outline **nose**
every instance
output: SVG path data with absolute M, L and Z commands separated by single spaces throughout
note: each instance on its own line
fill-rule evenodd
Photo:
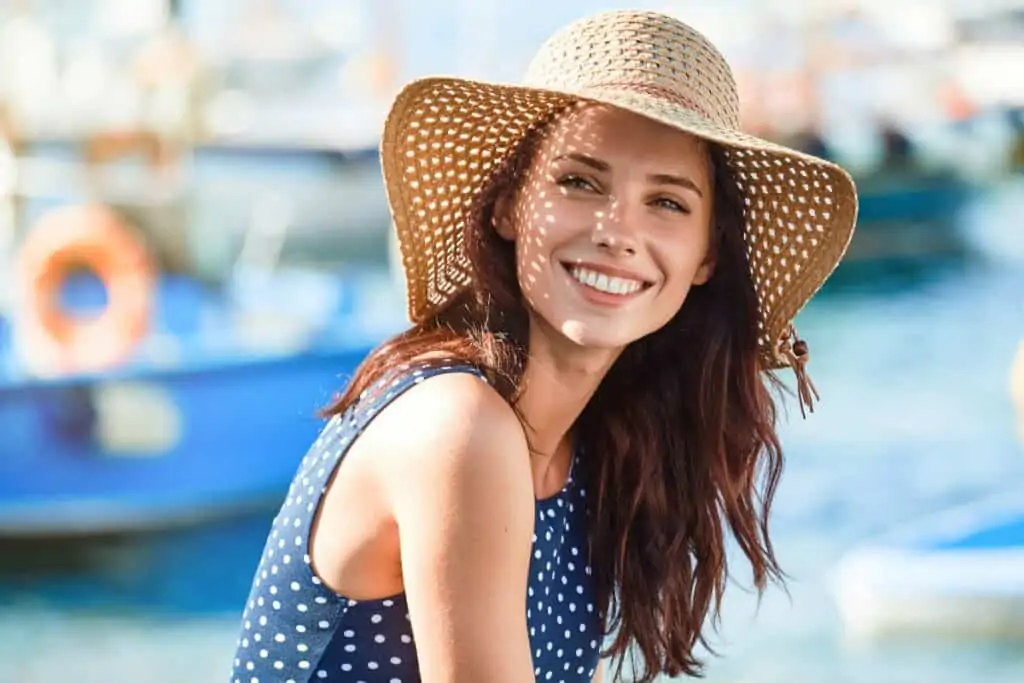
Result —
M 628 222 L 623 215 L 623 206 L 617 201 L 612 203 L 608 212 L 597 215 L 592 236 L 593 244 L 600 249 L 616 256 L 635 256 L 638 248 L 636 237 L 628 226 Z

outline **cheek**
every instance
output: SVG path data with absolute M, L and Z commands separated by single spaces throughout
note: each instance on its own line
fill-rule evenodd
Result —
M 531 299 L 537 299 L 545 297 L 547 288 L 546 279 L 543 275 L 548 268 L 550 259 L 547 244 L 549 237 L 542 224 L 538 224 L 538 218 L 519 222 L 515 247 L 517 277 L 523 294 Z
M 536 295 L 538 288 L 544 284 L 539 277 L 541 271 L 542 257 L 537 249 L 525 240 L 517 241 L 516 258 L 517 277 L 522 291 L 528 298 Z
M 696 276 L 704 264 L 708 248 L 707 240 L 702 236 L 692 239 L 684 239 L 674 240 L 662 249 L 662 264 L 667 275 L 666 280 L 667 290 L 682 296 L 690 289 Z
M 555 264 L 551 264 L 551 253 L 567 239 L 567 226 L 571 224 L 571 219 L 558 201 L 547 201 L 542 196 L 524 202 L 516 209 L 516 244 L 517 270 L 523 290 L 543 284 L 542 274 Z

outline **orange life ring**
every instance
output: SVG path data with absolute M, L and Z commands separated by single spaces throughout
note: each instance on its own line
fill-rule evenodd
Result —
M 46 214 L 29 233 L 19 253 L 18 312 L 14 330 L 20 339 L 21 354 L 32 370 L 43 373 L 106 370 L 126 360 L 148 331 L 155 287 L 155 267 L 144 245 L 112 210 L 101 205 L 63 207 Z M 87 269 L 98 277 L 106 289 L 107 304 L 98 315 L 85 318 L 70 314 L 60 305 L 59 297 L 68 275 L 77 269 Z

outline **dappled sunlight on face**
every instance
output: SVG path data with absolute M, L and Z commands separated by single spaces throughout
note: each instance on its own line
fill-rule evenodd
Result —
M 604 105 L 589 104 L 575 108 L 553 124 L 541 141 L 517 193 L 496 216 L 496 228 L 505 239 L 515 240 L 518 280 L 533 317 L 578 345 L 616 350 L 662 327 L 677 313 L 691 287 L 705 282 L 713 272 L 710 244 L 713 191 L 706 144 L 702 140 L 632 113 Z

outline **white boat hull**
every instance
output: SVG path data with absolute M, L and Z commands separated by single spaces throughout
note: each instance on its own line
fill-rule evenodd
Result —
M 876 638 L 901 633 L 971 637 L 1024 639 L 1024 545 L 1019 537 L 1024 520 L 1024 490 L 1009 495 L 958 508 L 900 530 L 876 542 L 852 550 L 839 561 L 831 577 L 831 588 L 846 633 L 855 639 Z

